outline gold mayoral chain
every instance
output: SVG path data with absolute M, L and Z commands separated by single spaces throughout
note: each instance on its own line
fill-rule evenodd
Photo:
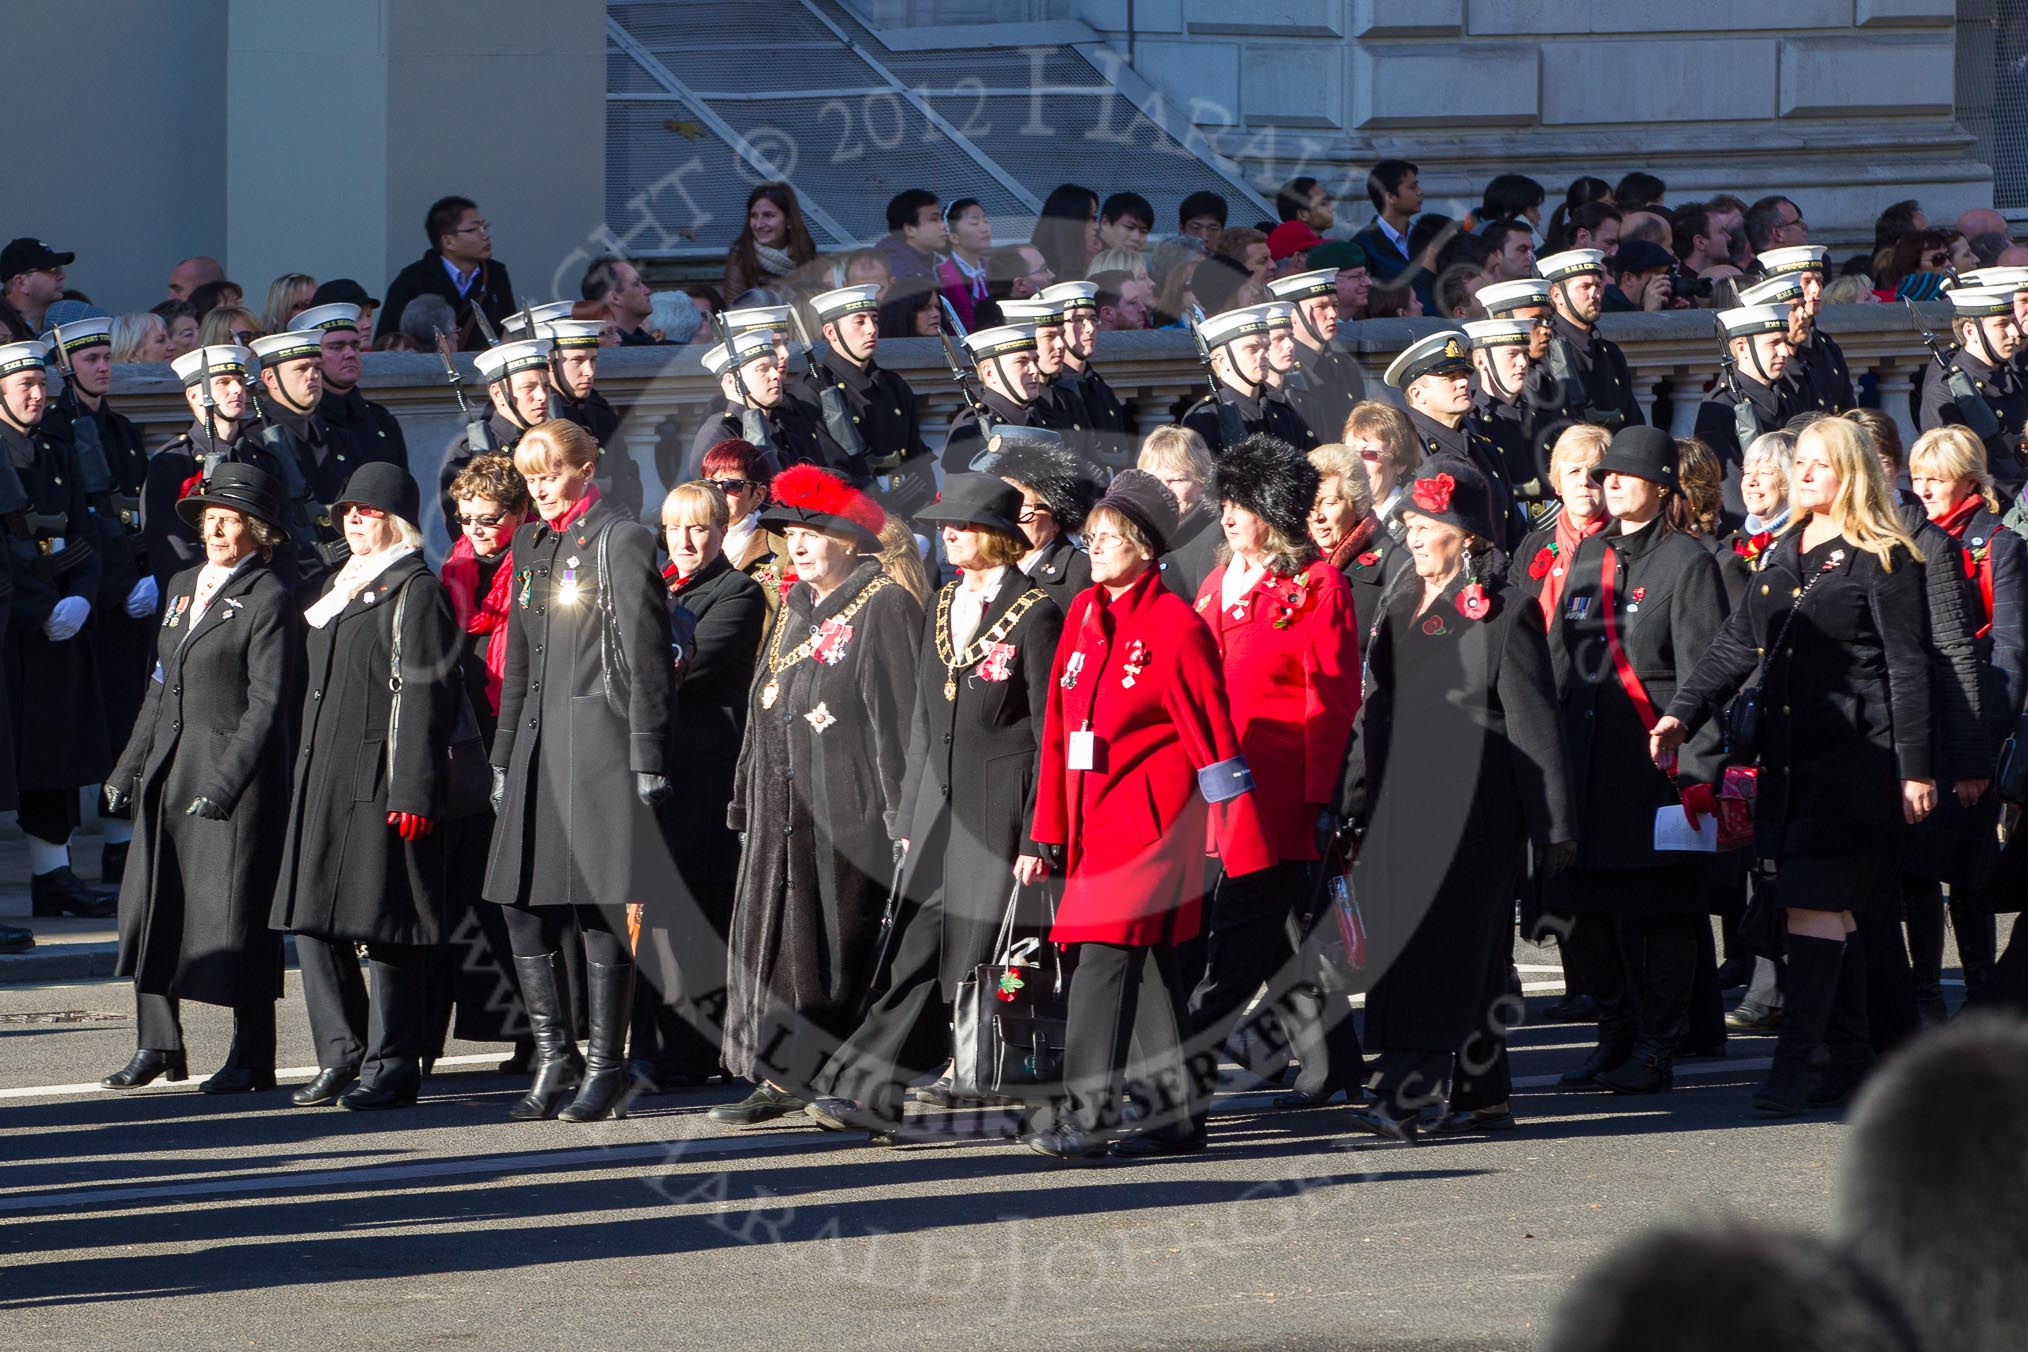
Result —
M 771 711 L 780 694 L 779 675 L 812 654 L 823 638 L 823 626 L 813 626 L 811 635 L 785 655 L 781 648 L 784 633 L 789 626 L 790 614 L 785 605 L 775 627 L 768 660 L 769 680 L 762 690 L 762 708 Z M 846 624 L 878 592 L 891 584 L 891 579 L 883 574 L 874 577 L 860 593 L 836 617 L 825 623 Z
M 972 667 L 985 658 L 994 646 L 1010 632 L 1029 608 L 1045 595 L 1040 589 L 1031 589 L 1018 598 L 991 628 L 977 638 L 960 654 L 953 654 L 950 641 L 950 611 L 953 598 L 960 584 L 952 582 L 941 590 L 935 629 L 937 655 L 947 668 L 943 693 L 947 702 L 955 702 L 958 688 L 956 678 L 958 670 Z

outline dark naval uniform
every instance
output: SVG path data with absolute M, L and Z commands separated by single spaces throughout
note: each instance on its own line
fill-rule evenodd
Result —
M 408 451 L 400 424 L 388 408 L 365 399 L 356 388 L 342 393 L 326 389 L 316 407 L 315 415 L 324 439 L 348 470 L 365 463 L 380 461 L 408 467 Z
M 1854 384 L 1842 349 L 1834 340 L 1813 325 L 1807 342 L 1795 349 L 1781 379 L 1786 394 L 1799 411 L 1815 411 L 1833 415 L 1858 407 Z
M 935 494 L 934 461 L 922 437 L 917 396 L 904 378 L 871 360 L 862 367 L 831 351 L 816 363 L 814 374 L 806 372 L 793 391 L 801 404 L 818 411 L 819 426 L 823 425 L 823 397 L 826 389 L 834 390 L 865 446 L 868 459 L 867 471 L 876 475 L 883 502 L 929 501 Z
M 1509 550 L 1527 531 L 1518 527 L 1513 491 L 1503 475 L 1500 454 L 1495 445 L 1476 430 L 1469 415 L 1455 428 L 1450 428 L 1412 408 L 1405 411 L 1417 434 L 1424 458 L 1446 455 L 1465 459 L 1488 478 L 1494 519 L 1502 534 L 1492 542 L 1500 551 Z
M 1302 450 L 1307 450 L 1318 444 L 1292 403 L 1265 388 L 1261 396 L 1254 398 L 1243 396 L 1229 386 L 1222 386 L 1216 401 L 1209 394 L 1196 402 L 1183 416 L 1180 424 L 1198 433 L 1205 442 L 1215 460 L 1229 443 L 1226 425 L 1237 414 L 1240 439 L 1262 432 L 1275 436 Z M 1230 409 L 1231 413 L 1222 415 L 1221 408 Z
M 1289 401 L 1310 431 L 1314 445 L 1341 442 L 1345 423 L 1353 407 L 1365 398 L 1365 382 L 1363 373 L 1352 355 L 1335 349 L 1314 350 L 1297 342 L 1298 368 L 1290 373 L 1286 388 Z
M 1569 421 L 1593 423 L 1610 429 L 1641 424 L 1645 421 L 1636 398 L 1629 365 L 1620 347 L 1601 336 L 1595 326 L 1587 332 L 1569 321 L 1559 312 L 1551 315 L 1552 341 L 1544 363 L 1557 387 L 1558 414 Z
M 1537 435 L 1533 408 L 1526 402 L 1525 391 L 1521 398 L 1505 401 L 1478 384 L 1474 389 L 1472 406 L 1466 416 L 1466 428 L 1493 449 L 1493 472 L 1489 477 L 1507 490 L 1511 502 L 1509 543 L 1554 517 L 1557 499 L 1549 480 L 1546 448 Z
M 974 458 L 984 450 L 987 435 L 979 425 L 977 415 L 969 405 L 952 419 L 941 460 L 943 470 L 946 474 L 967 472 Z M 978 393 L 995 424 L 1053 430 L 1038 402 L 1021 406 L 989 389 L 981 388 Z
M 143 531 L 146 538 L 149 569 L 163 589 L 177 573 L 206 561 L 197 533 L 178 516 L 174 505 L 184 494 L 184 485 L 204 472 L 212 443 L 201 420 L 149 458 L 142 504 Z M 246 420 L 227 434 L 223 423 L 217 453 L 218 461 L 249 464 L 287 485 L 290 475 L 279 459 L 261 443 L 261 424 Z M 314 554 L 313 546 L 297 540 L 296 531 L 309 529 L 294 503 L 289 506 L 291 534 L 277 547 L 269 568 L 294 596 L 305 573 L 305 556 Z
M 1743 517 L 1746 511 L 1740 490 L 1745 446 L 1741 444 L 1738 425 L 1738 409 L 1742 400 L 1750 407 L 1757 435 L 1783 427 L 1791 416 L 1807 410 L 1799 408 L 1796 388 L 1788 385 L 1786 370 L 1780 383 L 1772 388 L 1741 373 L 1736 373 L 1737 394 L 1722 380 L 1711 396 L 1699 405 L 1693 435 L 1710 447 L 1722 467 L 1723 510 L 1733 517 Z
M 2010 500 L 2021 491 L 2025 475 L 2021 454 L 2024 425 L 2028 425 L 2028 386 L 2011 364 L 1997 369 L 1962 349 L 1955 354 L 1954 361 L 1993 413 L 1999 427 L 1994 435 L 1985 439 L 1990 472 L 2003 498 Z M 1917 417 L 1918 429 L 1924 432 L 1941 425 L 1966 423 L 1965 415 L 1950 395 L 1945 373 L 1936 369 L 1923 383 Z

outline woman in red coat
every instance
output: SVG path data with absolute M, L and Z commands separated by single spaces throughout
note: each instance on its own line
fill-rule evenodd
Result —
M 1241 749 L 1256 778 L 1254 797 L 1276 859 L 1274 866 L 1245 878 L 1221 878 L 1212 892 L 1203 972 L 1189 1003 L 1193 1033 L 1223 1042 L 1247 1002 L 1291 954 L 1284 934 L 1291 910 L 1313 895 L 1312 872 L 1322 835 L 1336 824 L 1328 815 L 1361 694 L 1358 632 L 1349 583 L 1308 538 L 1306 523 L 1320 475 L 1300 450 L 1262 433 L 1229 448 L 1215 468 L 1214 485 L 1228 559 L 1210 572 L 1194 603 L 1220 650 L 1225 686 Z M 1290 1106 L 1313 1106 L 1359 1084 L 1361 1057 L 1348 1006 L 1341 1001 L 1332 1021 L 1339 1040 L 1327 1056 L 1310 1040 L 1304 1080 Z M 1265 1006 L 1286 1022 L 1314 1028 L 1320 1009 L 1309 983 L 1296 979 L 1275 982 Z
M 1055 1127 L 1023 1138 L 1038 1152 L 1071 1160 L 1102 1157 L 1121 1126 L 1120 1103 L 1130 1076 L 1153 1109 L 1135 1137 L 1113 1143 L 1119 1154 L 1144 1154 L 1201 1148 L 1213 1066 L 1184 1069 L 1179 1034 L 1186 1014 L 1174 947 L 1199 933 L 1207 843 L 1215 839 L 1226 875 L 1237 879 L 1271 866 L 1276 858 L 1257 811 L 1250 775 L 1232 727 L 1215 643 L 1186 603 L 1165 589 L 1155 563 L 1178 525 L 1176 500 L 1152 475 L 1130 469 L 1119 474 L 1088 519 L 1085 538 L 1095 585 L 1072 601 L 1056 656 L 1040 758 L 1033 840 L 1063 850 L 1066 881 L 1051 939 L 1074 950 L 1064 1065 L 1068 1105 Z M 1127 1052 L 1138 1030 L 1144 1058 L 1130 1069 Z M 1147 983 L 1159 984 L 1169 999 L 1140 997 Z

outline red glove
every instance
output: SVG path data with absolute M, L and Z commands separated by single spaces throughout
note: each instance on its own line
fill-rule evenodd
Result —
M 410 813 L 392 812 L 387 815 L 387 823 L 395 828 L 404 841 L 415 841 L 424 838 L 433 830 L 434 824 L 429 818 Z
M 1714 817 L 1717 811 L 1715 790 L 1711 785 L 1699 782 L 1686 785 L 1680 791 L 1682 808 L 1687 822 L 1693 831 L 1699 828 L 1700 818 Z

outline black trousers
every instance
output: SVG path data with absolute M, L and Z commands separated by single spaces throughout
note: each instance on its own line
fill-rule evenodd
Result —
M 1902 885 L 1910 963 L 1915 984 L 1931 993 L 1940 985 L 1945 941 L 1945 903 L 1940 882 L 1904 875 Z M 1954 889 L 1948 904 L 1951 929 L 1957 937 L 1959 954 L 1968 992 L 1985 981 L 1997 958 L 1997 918 L 1969 889 Z
M 276 1048 L 275 1004 L 271 999 L 233 1008 L 233 1037 L 223 1067 L 263 1071 L 274 1069 Z M 185 1048 L 180 1021 L 180 1002 L 172 997 L 136 992 L 137 1049 L 181 1053 Z
M 942 997 L 940 970 L 944 919 L 939 897 L 904 910 L 889 963 L 887 989 L 875 1000 L 858 1028 L 834 1051 L 814 1080 L 820 1093 L 847 1098 L 891 1120 L 900 1120 L 907 1086 L 945 1060 L 950 1052 L 948 1011 Z
M 1630 1035 L 1665 1044 L 1671 1055 L 1689 1033 L 1693 991 L 1699 963 L 1710 964 L 1716 956 L 1709 939 L 1709 918 L 1701 914 L 1612 915 L 1586 911 L 1575 916 L 1566 937 L 1566 964 L 1576 962 L 1599 1008 L 1602 1038 Z M 1700 945 L 1699 929 L 1706 935 Z
M 331 941 L 298 935 L 295 943 L 318 1065 L 326 1070 L 358 1066 L 360 1083 L 369 1088 L 419 1081 L 428 1032 L 427 972 L 433 949 L 414 945 L 368 944 L 368 972 L 362 973 L 353 941 Z
M 57 790 L 20 790 L 17 818 L 20 828 L 27 834 L 49 843 L 61 845 L 67 842 L 81 821 L 78 791 L 74 789 Z
M 1452 1070 L 1454 1053 L 1450 1051 L 1422 1050 L 1386 1050 L 1376 1056 L 1375 1094 L 1397 1117 L 1412 1114 L 1427 1106 L 1442 1102 L 1446 1094 L 1446 1082 Z M 1480 1106 L 1496 1106 L 1489 1103 Z
M 1090 942 L 1071 945 L 1075 963 L 1069 984 L 1064 1068 L 1070 1121 L 1081 1130 L 1106 1137 L 1121 1133 L 1123 1096 L 1131 1089 L 1150 1111 L 1141 1129 L 1184 1133 L 1202 1130 L 1216 1076 L 1216 1053 L 1194 1052 L 1186 1066 L 1181 1030 L 1188 1026 L 1185 993 L 1178 978 L 1176 953 L 1172 945 L 1134 946 Z

